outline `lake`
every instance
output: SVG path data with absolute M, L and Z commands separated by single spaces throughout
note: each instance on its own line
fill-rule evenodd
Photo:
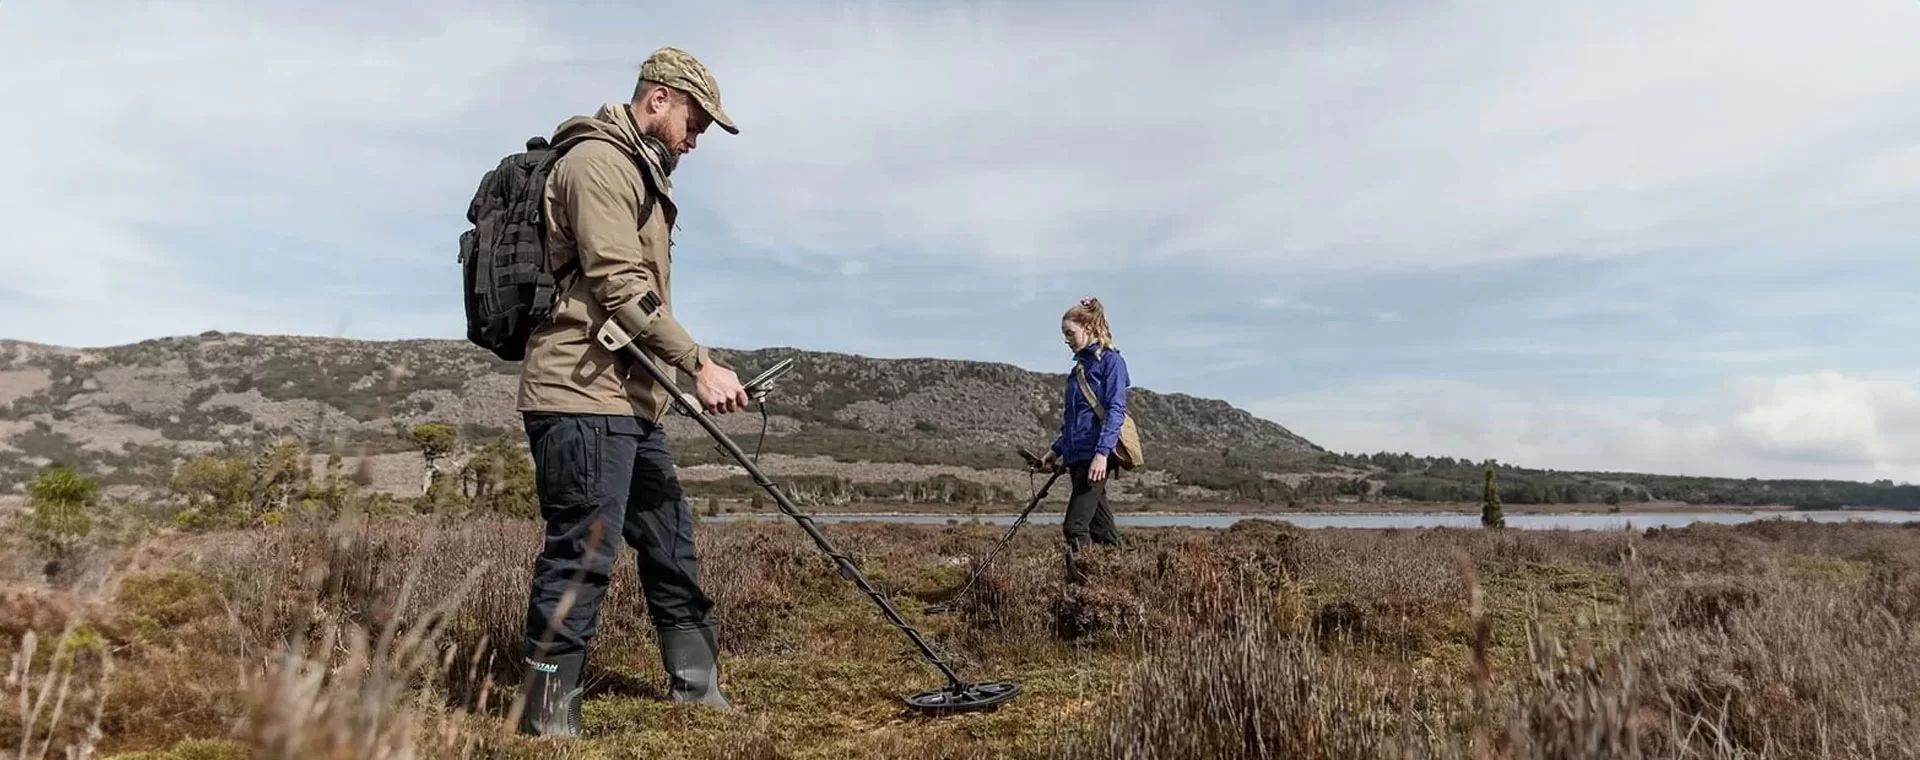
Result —
M 1859 521 L 1889 523 L 1920 522 L 1920 511 L 1880 510 L 1839 510 L 1831 511 L 1594 513 L 1507 514 L 1506 521 L 1508 528 L 1543 530 L 1639 530 L 1656 527 L 1679 527 L 1698 522 L 1733 524 L 1769 519 L 1833 522 Z M 1283 520 L 1301 528 L 1329 528 L 1410 529 L 1440 527 L 1474 528 L 1480 526 L 1478 514 L 1442 513 L 1321 512 L 1282 514 L 1133 513 L 1117 513 L 1114 520 L 1122 527 L 1170 527 L 1225 528 L 1242 520 Z M 976 519 L 984 524 L 1009 525 L 1017 518 L 1017 513 L 967 515 L 925 514 L 822 514 L 813 516 L 817 524 L 866 521 L 942 525 L 953 519 L 962 522 Z M 775 509 L 763 514 L 725 514 L 701 519 L 710 520 L 764 519 L 789 520 Z M 1059 524 L 1063 515 L 1057 511 L 1029 515 L 1029 524 Z

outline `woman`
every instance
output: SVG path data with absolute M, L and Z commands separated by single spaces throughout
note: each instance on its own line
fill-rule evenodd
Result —
M 1087 297 L 1066 312 L 1060 324 L 1066 345 L 1073 351 L 1076 367 L 1067 376 L 1062 431 L 1041 463 L 1041 471 L 1050 472 L 1061 463 L 1070 471 L 1072 488 L 1064 524 L 1068 575 L 1077 580 L 1083 578 L 1078 566 L 1080 552 L 1090 541 L 1117 547 L 1122 541 L 1105 496 L 1111 454 L 1119 442 L 1121 425 L 1126 416 L 1129 379 L 1126 362 L 1114 345 L 1103 307 L 1097 298 Z

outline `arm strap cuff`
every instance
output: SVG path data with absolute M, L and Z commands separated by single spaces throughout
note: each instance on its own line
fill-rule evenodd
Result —
M 595 336 L 597 341 L 608 350 L 617 352 L 633 342 L 656 319 L 661 303 L 657 295 L 650 289 L 638 298 L 629 301 L 612 311 Z

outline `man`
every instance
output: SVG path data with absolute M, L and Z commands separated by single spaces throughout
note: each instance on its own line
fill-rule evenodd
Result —
M 527 664 L 523 734 L 578 736 L 581 676 L 620 541 L 636 550 L 642 585 L 673 699 L 728 707 L 718 688 L 717 637 L 709 614 L 713 603 L 699 584 L 690 506 L 679 484 L 663 424 L 670 396 L 642 370 L 596 343 L 592 335 L 611 318 L 645 349 L 695 380 L 695 396 L 710 413 L 727 413 L 746 407 L 749 398 L 733 370 L 715 362 L 672 315 L 670 294 L 671 231 L 677 213 L 668 176 L 711 123 L 735 135 L 739 131 L 720 103 L 719 87 L 703 63 L 681 50 L 667 46 L 646 58 L 630 101 L 560 123 L 550 143 L 564 153 L 552 170 L 543 196 L 550 255 L 560 290 L 551 318 L 529 336 L 518 400 L 530 444 L 546 534 L 534 568 L 525 628 Z

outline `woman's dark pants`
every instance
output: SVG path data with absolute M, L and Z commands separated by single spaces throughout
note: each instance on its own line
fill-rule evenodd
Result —
M 1111 546 L 1121 545 L 1122 541 L 1106 498 L 1106 486 L 1116 471 L 1110 466 L 1105 480 L 1094 482 L 1089 479 L 1090 461 L 1068 466 L 1072 488 L 1063 527 L 1067 551 L 1066 561 L 1069 577 L 1078 580 L 1083 579 L 1078 561 L 1081 550 L 1091 542 Z

